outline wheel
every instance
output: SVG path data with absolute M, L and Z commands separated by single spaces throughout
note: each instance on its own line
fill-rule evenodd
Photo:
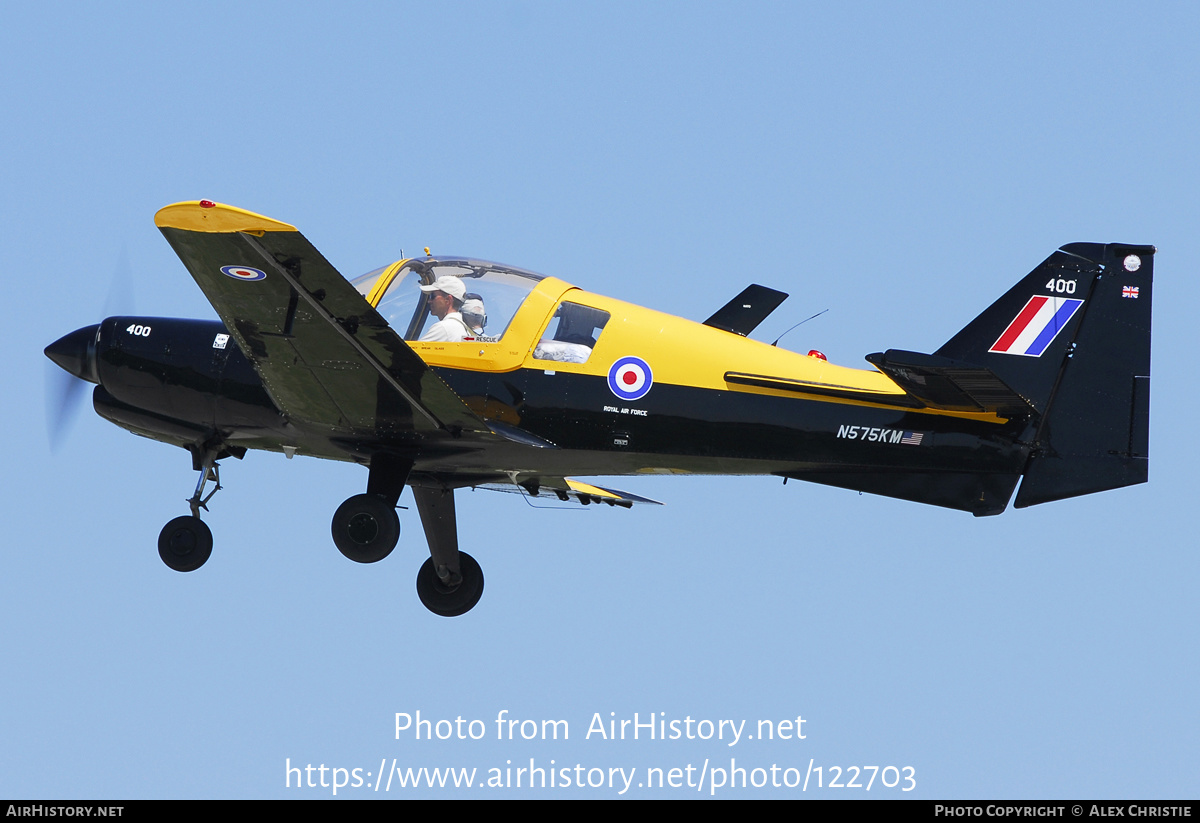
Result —
M 442 583 L 436 573 L 432 558 L 427 559 L 419 570 L 416 583 L 418 596 L 425 607 L 437 615 L 449 617 L 462 615 L 474 607 L 480 600 L 484 587 L 484 577 L 480 566 L 469 554 L 459 551 L 459 560 L 461 581 L 457 586 L 449 587 Z
M 213 537 L 210 529 L 200 518 L 188 515 L 178 517 L 168 522 L 159 534 L 158 548 L 161 559 L 171 569 L 181 572 L 189 572 L 200 568 L 210 557 L 213 545 Z
M 335 545 L 344 556 L 358 563 L 373 563 L 384 559 L 395 547 L 400 536 L 401 528 L 398 515 L 382 496 L 371 494 L 361 494 L 349 498 L 339 506 L 332 519 L 332 535 Z

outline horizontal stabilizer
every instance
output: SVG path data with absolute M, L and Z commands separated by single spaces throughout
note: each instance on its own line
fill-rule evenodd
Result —
M 785 293 L 756 284 L 752 284 L 705 321 L 705 325 L 734 333 L 744 337 L 748 335 L 789 296 Z
M 886 352 L 869 354 L 866 359 L 886 374 L 911 396 L 929 408 L 967 412 L 991 412 L 1007 418 L 1030 414 L 1035 411 L 1030 403 L 1007 385 L 989 369 L 944 357 L 901 350 L 890 349 Z

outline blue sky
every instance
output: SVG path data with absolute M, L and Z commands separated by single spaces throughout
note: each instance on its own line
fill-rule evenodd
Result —
M 7 538 L 0 559 L 0 797 L 332 797 L 332 787 L 287 786 L 287 765 L 359 769 L 364 786 L 341 788 L 337 797 L 616 797 L 609 769 L 638 770 L 626 797 L 1195 797 L 1200 786 L 1195 539 L 1194 328 L 1197 164 L 1200 10 L 1178 3 L 922 4 L 220 3 L 12 5 L 0 34 L 1 269 L 11 285 L 3 421 L 10 442 L 3 494 Z M 886 347 L 932 351 L 1062 243 L 1079 241 L 1157 244 L 1150 484 L 985 518 L 800 483 L 758 478 L 634 478 L 611 482 L 667 504 L 631 510 L 534 510 L 511 495 L 459 494 L 459 534 L 488 577 L 481 605 L 459 620 L 432 617 L 415 598 L 414 574 L 428 552 L 408 494 L 401 545 L 380 565 L 355 566 L 331 546 L 328 517 L 367 480 L 361 468 L 258 453 L 227 463 L 208 518 L 217 543 L 210 563 L 190 576 L 166 570 L 154 552 L 159 528 L 185 510 L 195 479 L 185 452 L 128 434 L 84 409 L 54 451 L 44 427 L 45 344 L 108 313 L 216 317 L 151 221 L 163 204 L 211 197 L 294 224 L 349 278 L 424 247 L 528 267 L 601 293 L 701 321 L 751 281 L 792 294 L 755 336 L 770 341 L 801 318 L 830 309 L 783 340 L 849 366 Z M 379 766 L 476 769 L 476 782 L 533 760 L 538 768 L 603 769 L 602 788 L 373 789 Z M 592 719 L 663 719 L 804 721 L 804 740 L 603 740 L 586 734 Z M 810 768 L 911 767 L 916 788 L 712 788 L 713 770 Z M 397 712 L 484 723 L 483 740 L 419 740 L 394 728 Z M 567 720 L 570 740 L 496 740 L 499 712 L 512 719 Z M 645 787 L 646 770 L 707 765 L 704 787 Z

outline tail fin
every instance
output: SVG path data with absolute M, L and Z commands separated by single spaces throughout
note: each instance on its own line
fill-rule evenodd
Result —
M 1154 246 L 1076 243 L 1062 247 L 937 351 L 936 355 L 985 367 L 1019 395 L 1037 412 L 1032 448 L 1015 504 L 1016 508 L 1146 482 L 1148 472 L 1149 394 L 1152 283 Z

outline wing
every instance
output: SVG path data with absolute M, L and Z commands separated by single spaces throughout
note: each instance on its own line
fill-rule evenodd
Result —
M 368 302 L 293 226 L 229 206 L 199 201 L 170 205 L 156 213 L 155 222 L 210 301 L 235 340 L 262 377 L 265 388 L 281 411 L 294 421 L 320 425 L 334 431 L 391 439 L 419 436 L 441 431 L 490 439 L 497 437 L 390 327 Z

